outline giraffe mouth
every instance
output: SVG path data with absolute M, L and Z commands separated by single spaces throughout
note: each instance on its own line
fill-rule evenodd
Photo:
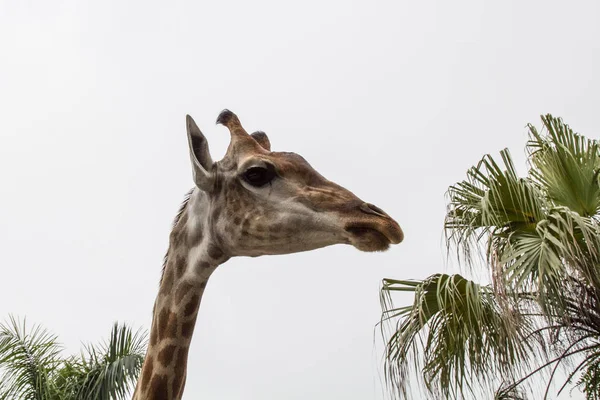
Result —
M 345 231 L 350 234 L 350 243 L 359 250 L 368 252 L 377 251 L 386 251 L 394 241 L 389 238 L 379 230 L 369 226 L 359 225 L 353 225 L 345 228 Z

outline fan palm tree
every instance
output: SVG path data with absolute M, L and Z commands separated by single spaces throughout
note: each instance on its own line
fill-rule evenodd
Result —
M 99 400 L 122 399 L 127 396 L 139 374 L 146 348 L 146 334 L 139 331 L 134 333 L 129 327 L 115 323 L 111 331 L 109 340 L 97 345 L 86 345 L 79 356 L 61 357 L 62 347 L 55 336 L 39 326 L 28 329 L 26 323 L 12 317 L 5 323 L 0 325 L 0 400 Z
M 455 249 L 460 264 L 465 273 L 486 271 L 490 283 L 481 284 L 460 275 L 437 274 L 420 281 L 384 279 L 381 292 L 384 333 L 388 334 L 385 358 L 385 377 L 393 391 L 406 398 L 410 378 L 414 373 L 433 398 L 466 398 L 484 394 L 485 398 L 508 399 L 524 398 L 542 381 L 544 398 L 550 396 L 553 386 L 558 394 L 573 380 L 590 399 L 600 399 L 600 143 L 577 134 L 560 119 L 545 114 L 542 133 L 530 124 L 527 147 L 529 171 L 527 177 L 519 177 L 508 150 L 500 152 L 500 162 L 487 155 L 467 172 L 467 179 L 450 187 L 448 193 L 449 202 L 445 225 L 448 249 Z M 413 304 L 405 307 L 393 307 L 391 293 L 404 290 L 415 294 Z M 560 369 L 567 373 L 567 380 L 556 387 L 556 372 Z M 537 391 L 534 398 L 542 398 Z

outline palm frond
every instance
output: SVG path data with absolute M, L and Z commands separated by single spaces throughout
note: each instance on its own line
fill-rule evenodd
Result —
M 580 378 L 576 383 L 576 386 L 581 387 L 586 395 L 586 400 L 600 400 L 600 358 L 596 356 L 587 361 L 587 367 L 584 372 Z
M 504 382 L 497 390 L 494 395 L 494 400 L 525 400 L 527 399 L 526 395 L 523 390 L 508 383 Z
M 468 170 L 467 179 L 450 187 L 448 191 L 449 203 L 445 226 L 445 231 L 449 246 L 453 244 L 457 249 L 459 257 L 467 266 L 471 265 L 472 257 L 479 254 L 482 249 L 488 262 L 493 258 L 493 247 L 487 242 L 490 236 L 506 239 L 513 232 L 534 232 L 537 222 L 544 219 L 547 206 L 539 189 L 531 180 L 518 178 L 510 153 L 506 149 L 501 152 L 503 166 L 497 163 L 491 156 L 487 155 L 475 166 Z
M 55 336 L 39 326 L 33 326 L 31 330 L 27 330 L 26 321 L 22 322 L 11 316 L 7 324 L 0 324 L 0 379 L 4 384 L 2 389 L 5 396 L 11 395 L 13 399 L 47 399 L 51 390 L 51 376 L 60 364 L 59 354 L 62 349 Z
M 445 398 L 462 398 L 465 392 L 486 387 L 492 390 L 488 375 L 509 377 L 527 365 L 530 349 L 527 342 L 523 340 L 529 327 L 526 320 L 514 320 L 520 315 L 497 300 L 489 286 L 482 286 L 459 275 L 436 274 L 422 281 L 384 280 L 381 297 L 385 308 L 384 319 L 391 315 L 400 319 L 386 346 L 386 379 L 395 385 L 394 390 L 406 396 L 411 369 L 421 371 L 427 388 Z M 415 300 L 412 306 L 395 308 L 390 302 L 389 292 L 398 291 L 414 291 Z
M 71 365 L 78 371 L 75 375 L 77 379 L 79 388 L 77 398 L 83 400 L 100 400 L 123 399 L 128 395 L 129 391 L 135 383 L 140 372 L 146 348 L 147 334 L 139 330 L 135 332 L 127 326 L 114 323 L 109 340 L 99 345 L 87 345 L 84 352 L 79 359 L 71 360 Z
M 596 215 L 600 212 L 600 183 L 599 179 L 600 163 L 600 143 L 577 134 L 559 118 L 555 118 L 548 114 L 542 117 L 542 121 L 548 133 L 546 136 L 542 136 L 532 124 L 528 125 L 530 132 L 530 140 L 527 147 L 530 157 L 531 168 L 530 173 L 534 180 L 539 183 L 548 197 L 558 206 L 564 206 L 584 217 L 590 217 Z

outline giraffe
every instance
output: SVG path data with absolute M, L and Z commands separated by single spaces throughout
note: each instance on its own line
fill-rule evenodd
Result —
M 247 133 L 234 113 L 223 109 L 216 122 L 227 127 L 231 137 L 229 146 L 222 160 L 213 163 L 206 138 L 189 114 L 186 119 L 189 150 L 195 187 L 188 193 L 175 219 L 165 260 L 158 294 L 155 301 L 148 349 L 133 397 L 134 400 L 167 400 L 181 399 L 186 381 L 188 353 L 202 295 L 212 272 L 231 257 L 285 254 L 311 250 L 335 244 L 349 244 L 362 251 L 384 251 L 392 244 L 400 243 L 404 238 L 399 224 L 378 207 L 364 202 L 348 190 L 324 178 L 300 155 L 287 152 L 272 152 L 269 139 L 264 132 Z

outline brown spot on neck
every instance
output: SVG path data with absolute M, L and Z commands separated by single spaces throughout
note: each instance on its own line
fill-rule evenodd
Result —
M 157 375 L 159 374 L 153 376 L 147 391 L 147 394 L 146 398 L 150 400 L 169 400 L 168 385 L 168 375 Z
M 177 393 L 180 397 L 183 393 L 186 380 L 187 362 L 188 352 L 188 348 L 180 348 L 176 357 L 174 370 L 175 374 L 173 382 L 173 394 Z M 177 387 L 179 390 L 176 391 Z
M 201 226 L 196 226 L 189 230 L 187 234 L 187 245 L 189 248 L 197 246 L 202 242 L 204 236 L 203 227 Z
M 208 254 L 212 259 L 216 261 L 220 261 L 223 258 L 224 254 L 221 248 L 211 243 L 208 247 Z
M 157 358 L 160 363 L 165 367 L 170 365 L 173 359 L 174 354 L 177 348 L 177 346 L 173 345 L 168 345 L 162 349 L 159 353 Z
M 164 338 L 164 334 L 167 328 L 167 324 L 169 320 L 169 311 L 167 308 L 163 308 L 160 312 L 155 318 L 159 318 L 157 319 L 159 320 L 154 322 L 157 323 L 157 327 L 158 327 L 156 331 L 158 339 L 158 340 L 162 340 Z
M 185 307 L 184 312 L 184 317 L 188 317 L 197 312 L 199 306 L 200 296 L 197 294 L 193 294 L 190 300 Z
M 194 319 L 190 321 L 183 324 L 182 327 L 182 336 L 188 339 L 192 337 L 195 326 L 196 319 L 194 317 Z
M 179 284 L 175 292 L 174 299 L 174 305 L 179 306 L 182 301 L 188 294 L 194 290 L 194 285 L 187 281 L 184 281 Z
M 185 272 L 187 265 L 187 257 L 186 252 L 182 252 L 184 253 L 182 254 L 177 255 L 175 262 L 175 267 L 177 274 L 177 278 L 181 278 Z
M 205 261 L 199 261 L 197 264 L 196 268 L 196 272 L 198 273 L 202 273 L 209 270 L 213 268 L 211 264 Z

